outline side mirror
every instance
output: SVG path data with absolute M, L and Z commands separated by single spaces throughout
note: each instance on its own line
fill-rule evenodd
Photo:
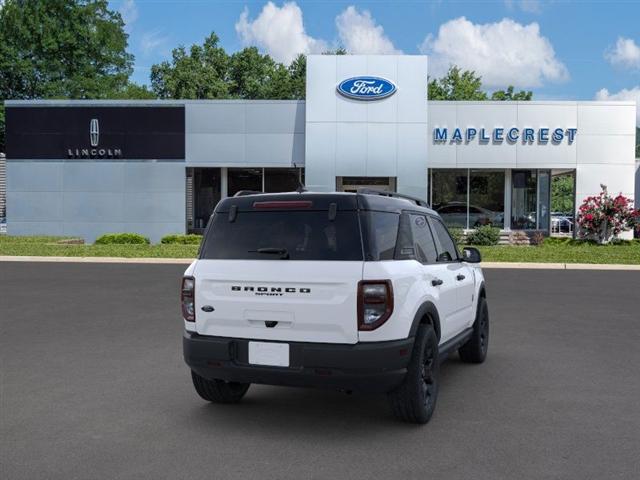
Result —
M 480 252 L 477 248 L 471 247 L 464 247 L 462 253 L 462 260 L 468 263 L 481 263 L 481 256 Z

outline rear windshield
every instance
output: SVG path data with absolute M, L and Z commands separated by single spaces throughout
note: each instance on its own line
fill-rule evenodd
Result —
M 234 221 L 230 222 L 228 213 L 219 213 L 214 215 L 203 246 L 200 259 L 267 260 L 330 260 L 353 261 L 364 260 L 357 211 L 337 211 L 334 220 L 330 220 L 327 211 L 306 211 L 278 211 L 238 212 Z

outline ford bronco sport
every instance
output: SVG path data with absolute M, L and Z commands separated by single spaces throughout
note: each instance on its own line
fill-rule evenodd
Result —
M 181 299 L 185 330 L 183 339 L 184 357 L 191 370 L 195 390 L 205 400 L 221 403 L 239 402 L 252 383 L 274 385 L 327 387 L 336 389 L 387 393 L 393 413 L 402 420 L 426 424 L 435 408 L 439 385 L 439 363 L 456 349 L 464 362 L 483 363 L 488 348 L 489 318 L 479 251 L 467 247 L 460 253 L 440 217 L 422 201 L 397 194 L 369 191 L 354 193 L 297 193 L 241 195 L 224 199 L 217 205 L 208 225 L 197 259 L 188 267 L 182 280 Z

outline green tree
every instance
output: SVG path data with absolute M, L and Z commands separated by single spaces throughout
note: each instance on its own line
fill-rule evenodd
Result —
M 574 185 L 575 183 L 573 174 L 568 174 L 564 175 L 552 176 L 551 189 L 551 211 L 556 212 L 564 212 L 568 213 L 574 211 Z
M 493 92 L 491 96 L 491 100 L 504 101 L 530 101 L 533 96 L 533 91 L 522 91 L 514 92 L 514 86 L 509 86 L 506 91 L 504 90 L 500 90 Z
M 222 99 L 230 97 L 229 85 L 227 76 L 229 67 L 230 59 L 224 49 L 219 46 L 219 38 L 215 33 L 211 33 L 205 40 L 203 45 L 192 45 L 188 53 L 183 45 L 173 49 L 171 62 L 167 61 L 152 66 L 150 79 L 152 91 L 161 99 Z
M 283 99 L 290 98 L 291 87 L 287 69 L 281 64 L 276 63 L 269 55 L 260 54 L 256 47 L 248 47 L 232 55 L 230 60 L 229 77 L 231 88 L 232 97 L 247 99 Z
M 476 75 L 474 71 L 462 71 L 458 66 L 451 66 L 444 77 L 437 79 L 433 79 L 428 82 L 428 99 L 433 100 L 487 100 L 487 95 L 482 89 L 482 81 L 480 76 Z
M 192 45 L 188 52 L 183 45 L 173 50 L 171 63 L 167 61 L 151 66 L 151 85 L 153 93 L 160 98 L 213 99 L 239 98 L 244 99 L 304 99 L 306 72 L 306 57 L 300 54 L 288 67 L 275 61 L 269 55 L 261 54 L 256 47 L 247 47 L 229 56 L 219 44 L 219 39 L 215 33 L 211 33 L 205 40 L 203 45 Z
M 451 66 L 448 71 L 442 78 L 436 79 L 431 79 L 428 84 L 428 100 L 466 101 L 483 101 L 489 99 L 488 95 L 482 88 L 482 77 L 478 75 L 473 71 L 467 70 L 463 70 L 456 66 Z M 533 95 L 532 91 L 522 91 L 514 92 L 514 87 L 510 86 L 505 90 L 499 90 L 492 93 L 491 100 L 506 101 L 528 101 L 532 99 Z
M 291 95 L 292 99 L 304 99 L 306 95 L 306 56 L 303 54 L 299 54 L 294 60 L 288 68 L 290 77 Z
M 337 50 L 329 50 L 322 52 L 322 55 L 347 55 L 348 53 L 346 49 L 342 46 L 339 47 L 335 49 Z
M 45 2 L 36 0 L 8 0 L 0 12 L 0 91 L 3 98 L 19 99 L 28 98 L 107 98 L 112 94 L 125 88 L 132 70 L 133 56 L 126 52 L 127 40 L 123 21 L 119 13 L 109 10 L 107 0 L 49 0 Z
M 108 98 L 125 93 L 129 87 L 128 79 L 132 72 L 133 56 L 127 52 L 127 35 L 124 31 L 124 24 L 120 14 L 109 9 L 107 0 L 7 0 L 0 10 L 0 104 L 9 99 L 68 98 Z M 0 116 L 0 151 L 4 151 L 4 112 Z
M 117 99 L 145 100 L 150 99 L 157 99 L 157 97 L 152 91 L 148 89 L 146 85 L 139 85 L 132 82 L 129 82 L 123 90 L 116 92 L 110 96 L 110 98 Z

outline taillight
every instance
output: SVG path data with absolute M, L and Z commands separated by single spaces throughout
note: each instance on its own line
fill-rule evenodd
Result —
M 358 329 L 362 331 L 369 331 L 377 328 L 387 321 L 393 311 L 393 292 L 391 280 L 365 280 L 358 283 Z
M 183 277 L 182 281 L 181 292 L 181 304 L 183 317 L 185 321 L 195 322 L 195 305 L 194 301 L 195 293 L 195 279 L 192 277 Z
M 259 201 L 253 203 L 253 208 L 258 209 L 276 209 L 281 208 L 285 209 L 294 208 L 310 208 L 314 205 L 312 201 L 304 200 L 294 200 L 292 201 Z

